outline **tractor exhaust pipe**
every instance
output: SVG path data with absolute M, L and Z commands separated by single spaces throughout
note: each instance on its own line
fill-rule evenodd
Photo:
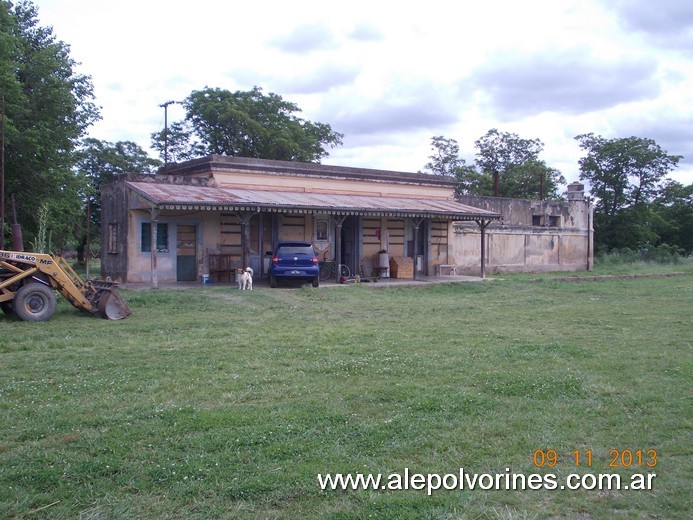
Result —
M 12 242 L 12 246 L 13 250 L 18 251 L 24 251 L 23 240 L 21 225 L 17 222 L 16 209 L 14 194 L 12 194 L 11 199 L 13 215 L 13 223 L 11 228 Z

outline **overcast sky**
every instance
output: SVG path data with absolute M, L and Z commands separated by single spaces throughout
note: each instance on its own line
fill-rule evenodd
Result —
M 684 0 L 565 0 L 404 1 L 352 0 L 348 2 L 266 0 L 262 2 L 206 0 L 36 0 L 41 25 L 53 27 L 56 37 L 71 46 L 71 57 L 81 64 L 78 72 L 91 76 L 103 119 L 91 129 L 90 136 L 112 142 L 130 140 L 150 151 L 150 133 L 164 129 L 163 101 L 185 99 L 192 91 L 210 87 L 237 91 L 260 87 L 300 106 L 302 118 L 328 124 L 345 135 L 343 147 L 331 150 L 325 164 L 407 171 L 421 171 L 429 159 L 431 137 L 440 135 L 456 140 L 468 164 L 474 160 L 474 142 L 492 128 L 545 142 L 542 160 L 563 173 L 569 183 L 579 177 L 577 161 L 583 154 L 573 137 L 590 132 L 609 138 L 634 136 L 652 138 L 669 153 L 685 157 L 672 177 L 687 184 L 693 182 L 693 2 Z M 181 107 L 169 106 L 169 122 L 184 118 Z

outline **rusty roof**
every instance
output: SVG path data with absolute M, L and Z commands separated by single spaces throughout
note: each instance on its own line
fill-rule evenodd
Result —
M 385 197 L 365 195 L 259 190 L 252 190 L 221 187 L 213 187 L 127 181 L 126 185 L 154 205 L 161 209 L 178 210 L 204 210 L 311 213 L 320 213 L 348 215 L 419 217 L 437 217 L 453 220 L 500 219 L 500 214 L 453 201 L 440 199 L 397 197 Z

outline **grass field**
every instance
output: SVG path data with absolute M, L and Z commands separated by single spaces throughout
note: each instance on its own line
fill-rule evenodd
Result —
M 379 289 L 366 284 L 329 288 L 265 289 L 242 293 L 231 287 L 209 286 L 186 290 L 122 291 L 135 314 L 123 321 L 111 322 L 81 314 L 63 300 L 51 322 L 31 324 L 0 316 L 0 518 L 336 518 L 530 519 L 690 518 L 692 473 L 693 273 L 684 276 L 559 283 L 550 276 L 515 275 L 488 282 Z M 560 484 L 568 474 L 618 473 L 626 479 L 635 473 L 656 473 L 652 490 L 436 490 L 429 497 L 425 490 L 319 490 L 318 473 L 459 473 L 460 467 L 469 473 L 556 474 Z M 628 467 L 609 467 L 611 450 L 646 454 Z M 556 450 L 558 465 L 535 467 L 534 450 Z M 592 467 L 584 461 L 591 449 Z

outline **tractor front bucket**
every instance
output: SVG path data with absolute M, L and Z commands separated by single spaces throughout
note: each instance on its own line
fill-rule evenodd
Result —
M 97 308 L 102 318 L 113 320 L 120 320 L 132 314 L 131 310 L 120 294 L 117 282 L 97 280 L 91 280 L 86 284 L 90 286 L 88 298 L 94 307 Z
M 109 292 L 105 292 L 99 300 L 99 310 L 101 317 L 111 320 L 120 320 L 132 314 L 131 310 L 120 294 L 118 288 L 114 288 Z

